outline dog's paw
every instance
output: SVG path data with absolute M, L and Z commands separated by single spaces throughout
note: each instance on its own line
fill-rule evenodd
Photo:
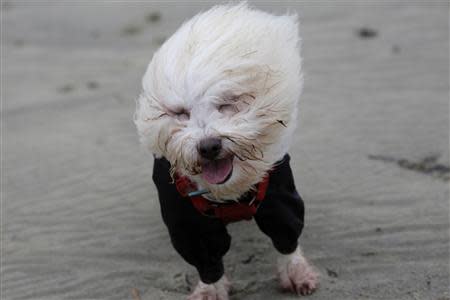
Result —
M 188 296 L 187 300 L 229 300 L 228 293 L 231 285 L 229 281 L 226 276 L 222 276 L 220 280 L 213 284 L 206 284 L 200 281 L 199 282 L 192 293 Z
M 296 293 L 299 295 L 310 295 L 318 288 L 318 272 L 308 262 L 303 255 L 301 249 L 297 248 L 295 252 L 288 255 L 284 255 L 278 259 L 278 275 L 282 289 Z

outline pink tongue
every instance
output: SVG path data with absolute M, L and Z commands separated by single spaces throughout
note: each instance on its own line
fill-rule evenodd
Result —
M 232 166 L 233 166 L 232 162 L 233 158 L 227 158 L 223 159 L 207 162 L 202 165 L 202 171 L 201 175 L 204 180 L 211 184 L 218 184 L 224 182 L 232 171 Z

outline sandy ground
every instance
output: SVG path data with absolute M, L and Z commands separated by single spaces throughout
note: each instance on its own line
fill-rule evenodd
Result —
M 2 4 L 3 49 L 2 82 L 3 109 L 2 166 L 2 300 L 39 299 L 132 299 L 131 289 L 137 288 L 143 300 L 164 299 L 182 299 L 196 279 L 194 271 L 173 250 L 162 222 L 151 176 L 152 160 L 139 146 L 132 119 L 135 98 L 140 90 L 140 79 L 153 52 L 184 20 L 212 3 L 169 2 L 165 4 L 148 1 L 122 3 L 93 1 L 29 1 L 8 1 Z M 297 11 L 301 15 L 306 83 L 301 105 L 301 122 L 291 152 L 297 184 L 307 206 L 306 227 L 300 241 L 306 253 L 322 274 L 321 287 L 310 299 L 420 299 L 449 300 L 449 106 L 449 47 L 448 6 L 447 2 L 373 2 L 339 1 L 251 3 L 272 12 Z M 276 254 L 269 241 L 251 221 L 230 226 L 234 244 L 226 258 L 227 272 L 234 282 L 233 299 L 296 299 L 277 290 L 274 268 Z

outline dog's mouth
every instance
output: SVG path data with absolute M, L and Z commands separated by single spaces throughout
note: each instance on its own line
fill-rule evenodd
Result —
M 221 159 L 211 160 L 206 160 L 201 162 L 202 171 L 201 176 L 205 181 L 211 184 L 223 184 L 231 177 L 233 169 L 233 156 L 229 156 Z

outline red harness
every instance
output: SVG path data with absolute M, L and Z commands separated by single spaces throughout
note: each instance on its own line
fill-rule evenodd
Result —
M 257 184 L 257 188 L 255 192 L 252 192 L 251 198 L 249 202 L 218 203 L 210 201 L 202 196 L 197 196 L 189 197 L 188 193 L 198 190 L 196 184 L 187 178 L 189 177 L 175 175 L 175 182 L 178 192 L 184 197 L 189 199 L 197 210 L 204 215 L 221 219 L 225 224 L 245 220 L 251 220 L 256 213 L 258 207 L 265 197 L 265 196 L 269 181 L 269 175 L 266 175 L 261 182 Z

